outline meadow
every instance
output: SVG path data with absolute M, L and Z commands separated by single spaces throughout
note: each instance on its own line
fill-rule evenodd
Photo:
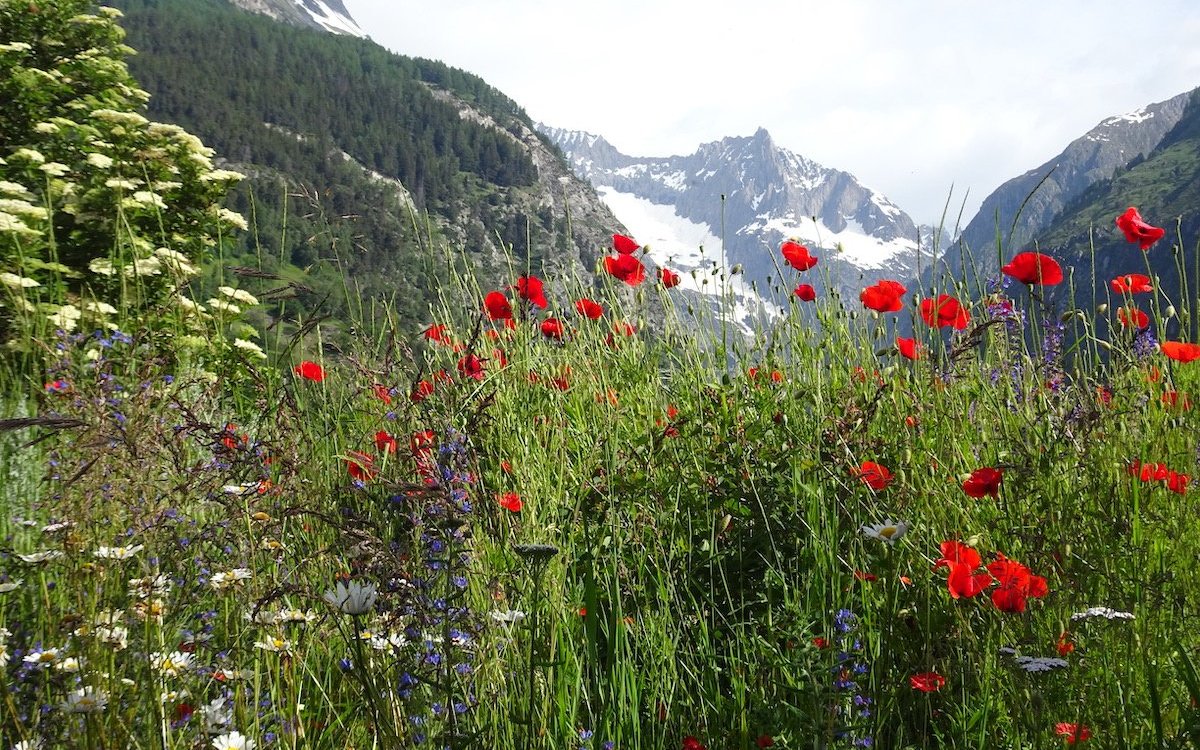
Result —
M 1154 278 L 1195 238 L 1172 237 L 1131 210 L 1103 229 L 1126 235 L 1129 274 L 1108 281 L 1108 299 L 1076 303 L 1074 274 L 1047 255 L 999 245 L 1005 272 L 978 290 L 951 278 L 921 291 L 887 281 L 865 287 L 857 300 L 814 295 L 821 253 L 787 241 L 777 251 L 782 315 L 743 337 L 684 299 L 671 270 L 647 266 L 655 251 L 617 233 L 593 281 L 543 277 L 514 258 L 508 278 L 485 286 L 469 273 L 448 272 L 424 330 L 402 331 L 381 303 L 332 333 L 320 312 L 277 303 L 290 280 L 222 261 L 231 233 L 255 229 L 220 203 L 237 176 L 187 132 L 137 115 L 144 98 L 112 62 L 122 56 L 116 13 L 82 14 L 68 2 L 28 21 L 28 42 L 0 39 L 0 56 L 33 69 L 35 43 L 65 34 L 89 56 L 64 58 L 78 84 L 32 74 L 0 95 L 0 125 L 13 148 L 0 153 L 0 657 L 3 748 L 614 748 L 618 749 L 1200 747 L 1200 520 L 1196 476 L 1197 299 L 1166 299 Z M 430 268 L 460 269 L 462 249 L 441 246 Z

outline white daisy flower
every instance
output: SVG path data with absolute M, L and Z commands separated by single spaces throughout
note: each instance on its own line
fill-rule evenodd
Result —
M 263 641 L 256 641 L 254 645 L 259 649 L 271 652 L 280 653 L 286 655 L 290 654 L 293 644 L 290 640 L 276 636 L 272 636 Z
M 164 573 L 151 577 L 129 579 L 128 584 L 131 596 L 144 599 L 153 596 L 165 596 L 170 592 L 173 585 L 171 580 Z
M 59 177 L 69 173 L 70 169 L 67 165 L 57 162 L 50 162 L 40 165 L 39 169 L 49 176 L 54 177 Z
M 98 547 L 94 554 L 97 558 L 106 559 L 126 560 L 130 559 L 144 548 L 144 545 L 139 544 L 131 546 L 102 546 Z
M 226 699 L 217 697 L 200 709 L 203 731 L 207 734 L 217 734 L 227 729 L 233 720 L 233 709 L 227 705 Z
M 75 690 L 69 693 L 66 700 L 60 707 L 68 713 L 97 713 L 106 709 L 108 698 L 104 692 L 90 686 Z
M 70 673 L 76 673 L 80 672 L 85 663 L 85 659 L 81 657 L 65 657 L 54 665 L 55 670 Z
M 304 611 L 293 608 L 284 608 L 275 615 L 275 624 L 306 624 L 316 619 L 316 614 L 311 610 Z
M 364 584 L 354 581 L 344 583 L 339 581 L 333 590 L 328 591 L 323 595 L 323 599 L 332 606 L 339 609 L 345 614 L 360 615 L 370 611 L 374 606 L 377 596 L 377 590 L 375 585 L 370 583 Z
M 51 667 L 60 659 L 60 649 L 56 648 L 35 648 L 24 656 L 23 662 L 38 667 Z
M 218 736 L 212 742 L 212 747 L 216 750 L 253 750 L 256 746 L 256 742 L 235 731 Z
M 228 571 L 216 573 L 209 579 L 209 586 L 216 591 L 226 591 L 239 586 L 252 577 L 251 571 L 246 568 L 239 568 Z
M 57 522 L 46 525 L 41 528 L 41 532 L 44 534 L 54 534 L 67 529 L 74 525 L 69 521 L 64 521 L 60 522 Z
M 177 651 L 169 653 L 156 652 L 151 655 L 151 662 L 154 668 L 166 676 L 177 677 L 186 672 L 192 667 L 194 656 L 188 653 Z
M 904 522 L 895 522 L 890 519 L 881 524 L 865 525 L 861 527 L 861 533 L 870 538 L 878 539 L 886 542 L 889 544 L 893 544 L 905 535 L 909 529 L 909 525 Z
M 0 594 L 5 594 L 15 590 L 21 586 L 23 582 L 23 579 L 16 579 L 11 581 L 0 583 Z

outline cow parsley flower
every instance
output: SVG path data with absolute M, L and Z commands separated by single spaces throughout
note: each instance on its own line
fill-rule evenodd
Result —
M 1120 620 L 1131 620 L 1135 619 L 1135 614 L 1128 612 L 1119 611 L 1106 607 L 1091 607 L 1086 610 L 1072 614 L 1070 619 L 1074 621 L 1098 618 L 1103 618 L 1109 620 L 1119 619 Z

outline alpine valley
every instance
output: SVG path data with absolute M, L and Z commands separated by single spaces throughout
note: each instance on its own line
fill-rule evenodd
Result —
M 963 228 L 920 226 L 888 197 L 863 185 L 850 173 L 816 163 L 776 143 L 766 129 L 701 145 L 689 155 L 631 157 L 599 135 L 534 123 L 518 104 L 474 75 L 435 62 L 391 54 L 369 40 L 341 0 L 120 0 L 131 46 L 140 51 L 130 68 L 152 95 L 152 115 L 186 126 L 252 178 L 233 206 L 254 219 L 258 232 L 242 244 L 241 254 L 309 291 L 308 300 L 342 297 L 333 284 L 339 264 L 359 283 L 362 296 L 399 299 L 402 319 L 423 321 L 445 261 L 431 262 L 433 247 L 462 247 L 489 284 L 510 274 L 507 247 L 519 268 L 600 283 L 595 273 L 612 232 L 627 232 L 649 247 L 648 263 L 679 270 L 686 303 L 723 307 L 745 332 L 789 304 L 798 275 L 781 265 L 779 244 L 790 237 L 808 245 L 821 264 L 804 278 L 821 295 L 837 294 L 854 310 L 859 290 L 881 278 L 901 279 L 913 293 L 966 283 L 975 294 L 997 273 L 1001 259 L 1033 246 L 1055 254 L 1067 268 L 1091 263 L 1091 248 L 1120 243 L 1111 218 L 1133 202 L 1160 225 L 1187 213 L 1184 204 L 1200 182 L 1200 153 L 1192 92 L 1107 119 L 1066 146 L 1058 156 L 1001 184 Z M 1163 291 L 1177 293 L 1181 281 L 1166 278 Z M 354 249 L 347 257 L 330 255 L 334 246 Z

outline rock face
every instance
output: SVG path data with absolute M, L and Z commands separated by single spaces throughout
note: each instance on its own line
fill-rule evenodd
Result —
M 1091 186 L 1113 177 L 1114 173 L 1149 155 L 1179 122 L 1192 95 L 1188 92 L 1123 115 L 1108 118 L 1067 146 L 1059 155 L 1039 166 L 1007 181 L 985 199 L 980 210 L 942 257 L 941 269 L 958 279 L 972 263 L 980 277 L 994 275 L 998 270 L 997 235 L 1002 241 L 1002 255 L 1011 256 L 1048 228 L 1056 217 Z
M 702 145 L 690 156 L 636 157 L 623 154 L 601 136 L 538 125 L 563 151 L 576 173 L 594 184 L 618 217 L 636 232 L 647 217 L 634 214 L 655 212 L 658 225 L 673 224 L 681 231 L 689 227 L 707 231 L 712 246 L 705 248 L 707 261 L 743 267 L 746 281 L 762 288 L 780 285 L 780 242 L 791 237 L 804 242 L 821 260 L 820 271 L 804 279 L 820 289 L 831 288 L 856 297 L 863 284 L 882 277 L 907 278 L 915 271 L 919 231 L 910 217 L 885 197 L 860 184 L 852 174 L 824 167 L 777 145 L 764 128 L 747 137 L 731 137 Z M 686 270 L 706 267 L 687 247 L 679 249 L 679 264 Z M 784 270 L 784 283 L 794 283 L 796 275 Z
M 295 25 L 324 30 L 334 33 L 362 37 L 367 36 L 358 26 L 341 0 L 229 0 L 235 5 L 246 10 L 262 14 L 277 20 Z

